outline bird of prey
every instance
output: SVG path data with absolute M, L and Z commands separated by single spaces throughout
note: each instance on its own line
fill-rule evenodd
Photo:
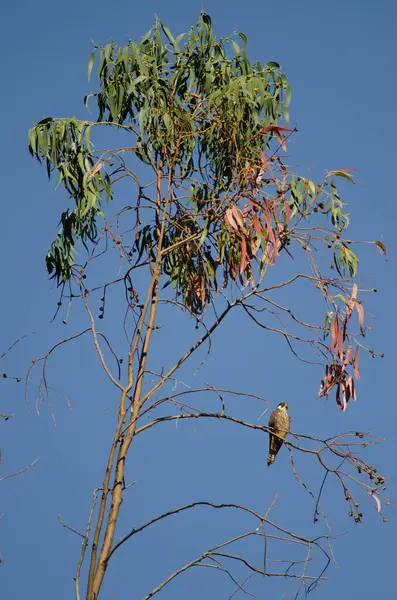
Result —
M 290 430 L 290 417 L 288 413 L 288 404 L 285 402 L 281 402 L 278 406 L 276 410 L 272 412 L 269 421 L 269 427 L 272 431 L 269 434 L 269 445 L 268 466 L 274 463 L 276 456 L 285 440 L 286 436 Z

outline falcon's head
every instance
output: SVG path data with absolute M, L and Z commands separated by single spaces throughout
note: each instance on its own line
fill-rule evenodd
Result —
M 288 404 L 286 402 L 282 402 L 278 405 L 277 409 L 282 410 L 288 411 Z

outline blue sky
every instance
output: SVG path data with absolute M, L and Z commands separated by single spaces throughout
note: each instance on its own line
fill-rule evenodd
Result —
M 326 169 L 356 167 L 356 186 L 341 186 L 352 220 L 352 238 L 383 240 L 388 249 L 388 261 L 383 260 L 372 246 L 362 251 L 358 282 L 365 287 L 377 287 L 380 293 L 365 297 L 367 312 L 376 315 L 369 345 L 386 354 L 384 360 L 362 359 L 358 402 L 341 415 L 334 402 L 316 399 L 321 372 L 297 362 L 280 340 L 270 339 L 237 316 L 215 337 L 212 357 L 196 380 L 267 396 L 272 403 L 288 400 L 295 430 L 312 435 L 328 435 L 343 430 L 373 430 L 388 440 L 371 454 L 380 472 L 391 476 L 390 496 L 395 498 L 396 406 L 394 401 L 393 360 L 395 277 L 394 193 L 395 151 L 395 68 L 397 16 L 396 2 L 288 0 L 281 3 L 207 1 L 203 7 L 212 17 L 216 35 L 226 35 L 236 29 L 248 35 L 250 59 L 280 62 L 292 85 L 291 122 L 300 128 L 289 149 L 300 172 L 320 179 Z M 87 82 L 87 64 L 92 38 L 98 44 L 139 38 L 153 23 L 155 12 L 176 33 L 185 31 L 197 18 L 202 2 L 158 2 L 80 3 L 24 2 L 3 9 L 2 36 L 4 48 L 1 155 L 3 204 L 1 246 L 3 291 L 0 297 L 0 354 L 20 335 L 35 332 L 0 363 L 0 372 L 23 377 L 30 359 L 41 355 L 66 332 L 61 322 L 50 323 L 59 295 L 45 273 L 44 256 L 56 228 L 64 197 L 27 152 L 27 131 L 32 124 L 49 115 L 86 117 L 82 97 L 91 89 Z M 89 338 L 61 350 L 51 365 L 51 382 L 69 396 L 72 411 L 56 393 L 51 397 L 57 425 L 44 405 L 39 416 L 24 403 L 22 384 L 0 379 L 1 412 L 16 413 L 8 422 L 1 422 L 2 476 L 19 469 L 41 456 L 34 468 L 19 477 L 2 482 L 1 513 L 2 586 L 7 598 L 35 597 L 62 600 L 73 597 L 73 577 L 81 540 L 60 526 L 57 515 L 80 531 L 85 527 L 92 491 L 102 481 L 104 458 L 111 440 L 115 399 L 97 367 Z M 139 440 L 127 469 L 130 480 L 136 481 L 124 503 L 120 534 L 165 510 L 197 499 L 243 502 L 263 512 L 278 489 L 279 497 L 273 519 L 311 533 L 312 505 L 292 477 L 285 449 L 272 470 L 266 468 L 267 439 L 225 424 L 187 422 L 177 427 L 165 424 Z M 187 559 L 227 536 L 233 516 L 210 515 L 203 508 L 163 525 L 158 525 L 124 547 L 110 569 L 103 598 L 140 598 Z M 330 581 L 317 592 L 323 600 L 350 595 L 364 600 L 389 596 L 394 587 L 395 521 L 393 505 L 388 510 L 389 523 L 383 524 L 369 505 L 362 526 L 352 525 L 336 485 L 329 485 L 327 497 L 338 565 L 329 570 Z M 221 575 L 199 571 L 182 577 L 162 598 L 210 596 L 227 599 L 233 589 Z M 161 337 L 152 360 L 161 365 L 168 353 L 182 348 L 184 339 L 167 321 L 166 330 L 172 338 Z M 253 585 L 258 598 L 280 597 L 286 586 L 260 579 Z M 79 312 L 67 330 L 69 335 L 81 327 Z M 250 419 L 259 418 L 258 405 L 246 408 Z M 192 379 L 196 364 L 184 371 L 184 377 Z M 297 300 L 299 309 L 308 310 L 303 297 Z M 320 482 L 308 472 L 314 487 Z

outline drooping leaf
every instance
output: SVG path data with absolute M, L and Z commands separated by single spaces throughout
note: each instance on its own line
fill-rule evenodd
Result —
M 357 345 L 354 357 L 354 369 L 355 377 L 357 381 L 360 379 L 359 362 L 359 348 Z
M 346 355 L 344 359 L 342 369 L 343 369 L 348 365 L 351 358 L 353 347 L 352 349 L 352 345 L 349 345 L 347 350 Z
M 376 239 L 375 243 L 381 255 L 386 255 L 387 253 L 386 247 L 385 246 L 381 241 L 377 240 Z
M 348 180 L 352 183 L 354 184 L 355 183 L 353 178 L 351 174 L 349 174 L 350 171 L 354 171 L 357 169 L 351 168 L 348 168 L 344 169 L 334 170 L 328 173 L 327 177 L 330 176 L 335 176 L 344 178 Z
M 288 132 L 292 132 L 295 130 L 273 125 L 269 125 L 264 127 L 263 127 L 262 131 L 265 132 L 281 132 L 285 131 Z
M 328 348 L 328 352 L 331 352 L 337 346 L 339 337 L 339 323 L 337 315 L 335 315 L 331 325 L 331 332 L 332 338 L 330 347 Z
M 90 82 L 92 70 L 95 58 L 95 51 L 92 51 L 89 58 L 88 65 L 88 82 Z
M 364 329 L 364 309 L 361 303 L 357 299 L 355 302 L 355 306 L 358 314 L 360 329 L 362 332 Z
M 242 39 L 244 46 L 244 50 L 246 47 L 248 42 L 247 37 L 245 34 L 240 32 L 239 34 L 238 32 L 239 37 Z
M 250 263 L 247 252 L 247 245 L 245 236 L 242 236 L 241 243 L 241 260 L 240 273 L 242 274 Z
M 381 503 L 379 497 L 374 493 L 372 493 L 372 497 L 374 498 L 376 505 L 378 513 L 382 512 L 381 511 Z

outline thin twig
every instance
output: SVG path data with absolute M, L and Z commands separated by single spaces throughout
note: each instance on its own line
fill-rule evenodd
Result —
M 0 478 L 0 481 L 3 481 L 12 477 L 19 475 L 24 472 L 31 468 L 39 459 L 39 457 L 37 457 L 32 463 L 18 471 L 7 475 Z

